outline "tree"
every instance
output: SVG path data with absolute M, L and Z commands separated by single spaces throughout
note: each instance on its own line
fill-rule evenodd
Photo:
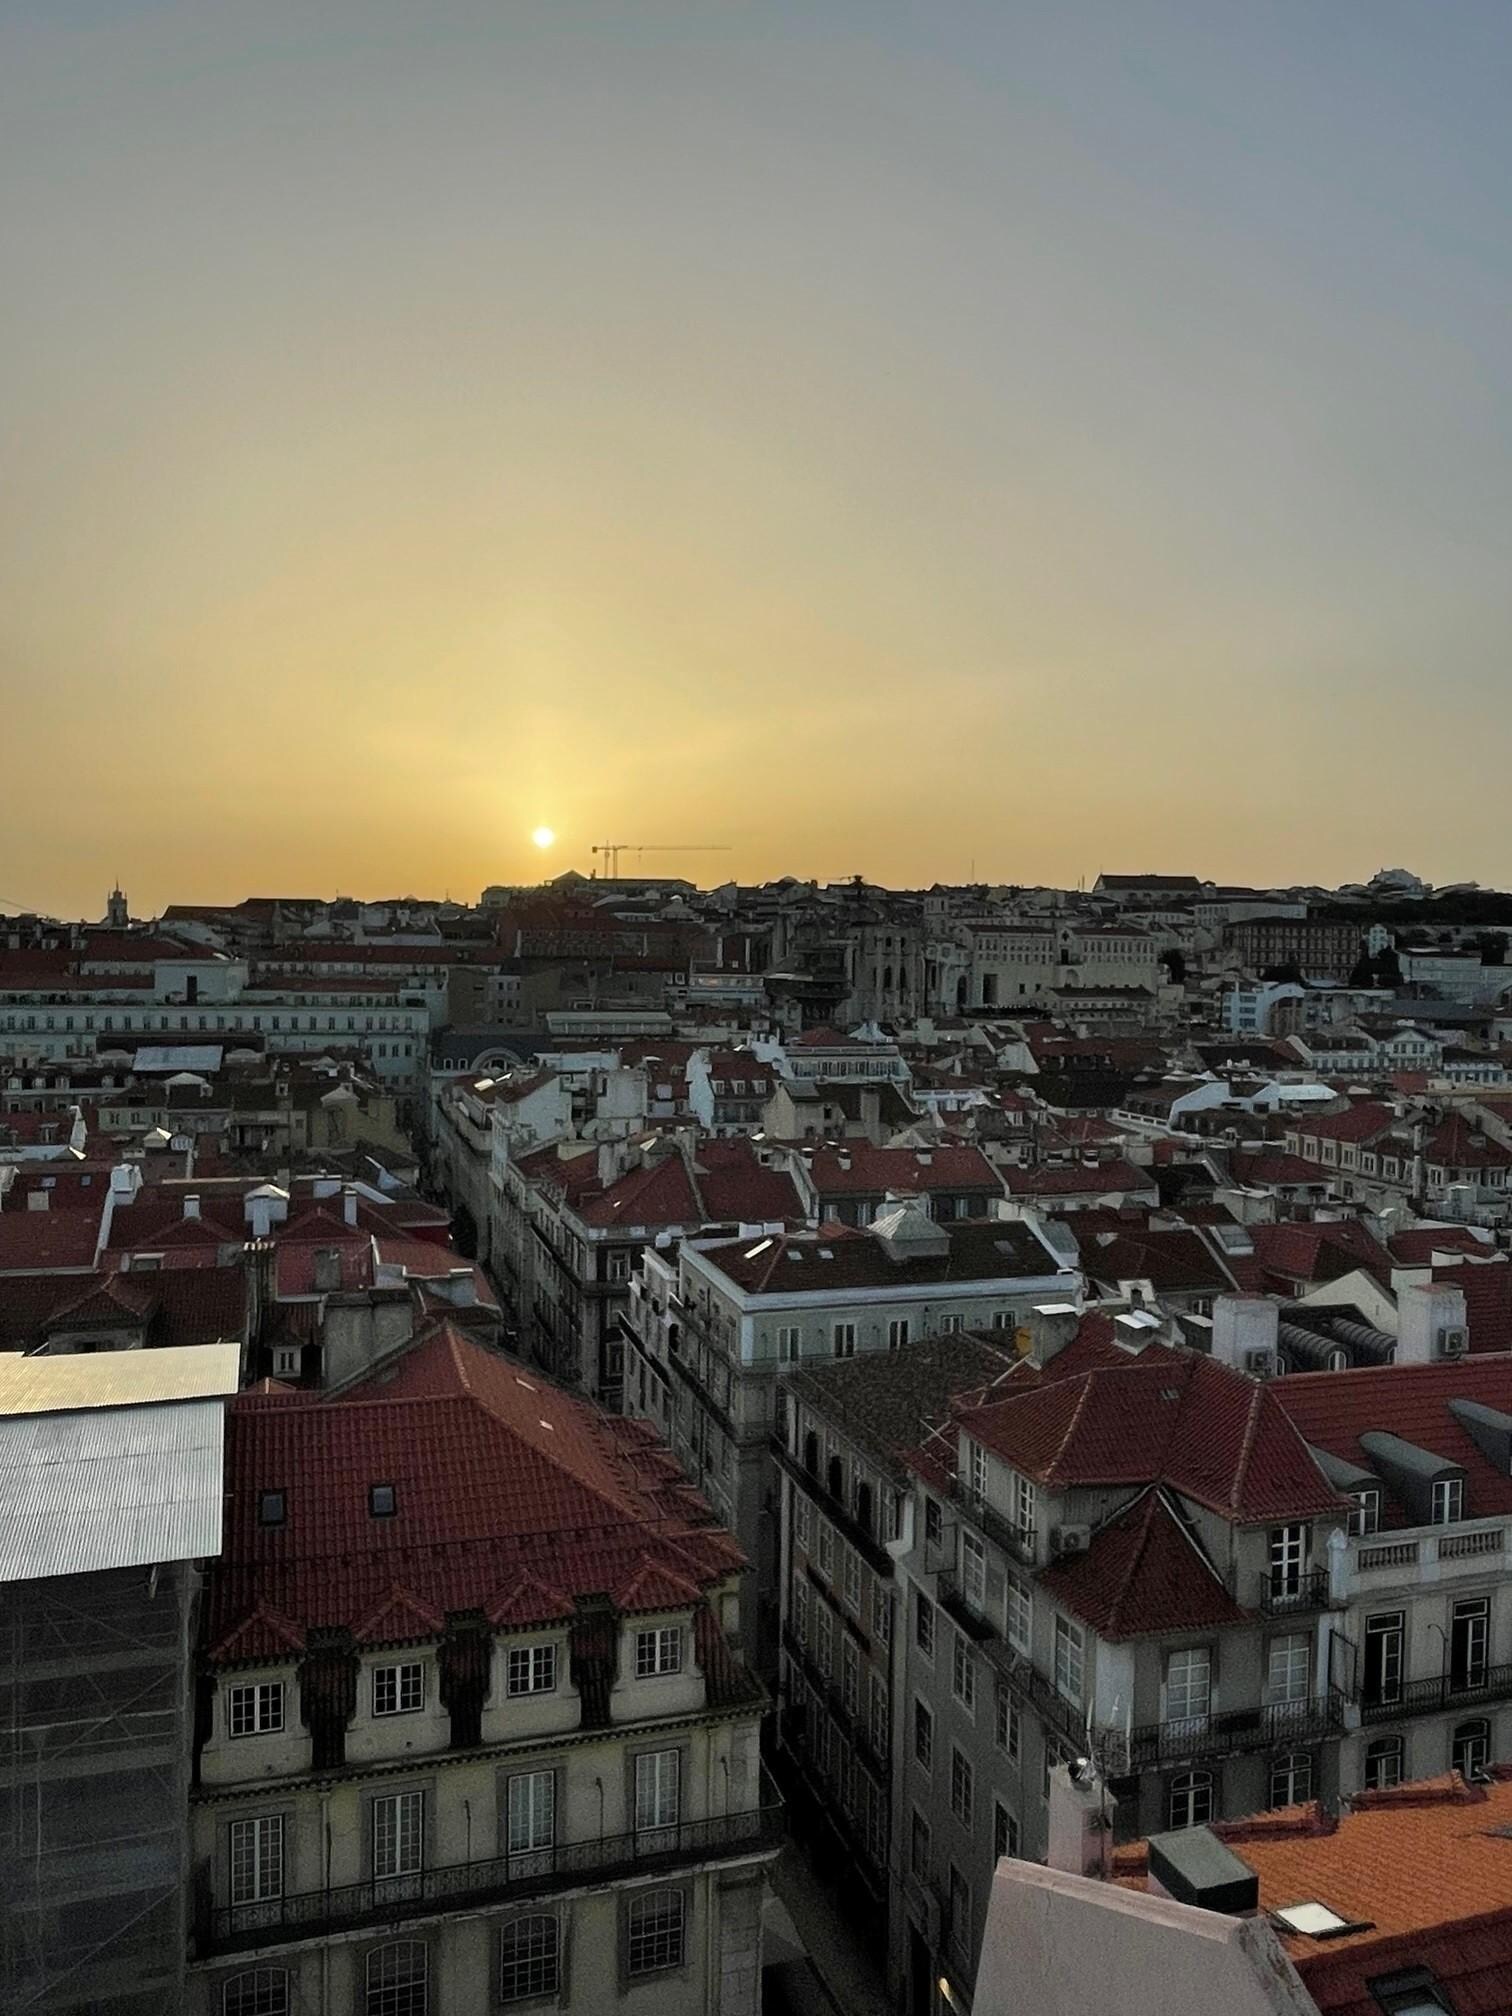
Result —
M 1352 988 L 1370 988 L 1374 985 L 1375 966 L 1370 953 L 1363 949 L 1348 977 L 1348 985 Z
M 1381 987 L 1393 987 L 1402 985 L 1402 972 L 1399 958 L 1394 946 L 1387 945 L 1376 957 L 1375 962 L 1376 984 Z

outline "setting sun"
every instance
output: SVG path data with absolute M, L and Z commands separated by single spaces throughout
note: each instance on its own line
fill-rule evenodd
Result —
M 531 837 L 533 842 L 536 847 L 543 850 L 551 847 L 554 843 L 556 837 L 553 829 L 548 826 L 542 825 L 533 830 Z

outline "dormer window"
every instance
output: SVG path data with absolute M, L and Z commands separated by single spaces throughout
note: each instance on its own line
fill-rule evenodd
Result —
M 1351 1508 L 1349 1516 L 1348 1531 L 1352 1537 L 1364 1537 L 1374 1534 L 1379 1528 L 1381 1497 L 1380 1488 L 1372 1486 L 1362 1486 L 1350 1492 Z
M 1464 1480 L 1461 1476 L 1437 1479 L 1432 1486 L 1432 1503 L 1431 1522 L 1435 1525 L 1445 1525 L 1457 1522 L 1464 1518 Z
M 378 1518 L 394 1517 L 397 1511 L 396 1488 L 392 1483 L 375 1483 L 369 1487 L 369 1512 L 371 1517 Z
M 286 1495 L 283 1489 L 270 1489 L 259 1492 L 258 1507 L 258 1523 L 260 1527 L 269 1528 L 283 1527 L 286 1523 Z
M 635 1635 L 635 1672 L 638 1679 L 678 1673 L 682 1666 L 683 1633 L 678 1626 L 638 1630 Z

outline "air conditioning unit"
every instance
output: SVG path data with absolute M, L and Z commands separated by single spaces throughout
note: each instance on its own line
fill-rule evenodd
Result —
M 1469 1337 L 1467 1328 L 1463 1326 L 1451 1326 L 1440 1331 L 1438 1342 L 1438 1355 L 1442 1358 L 1454 1358 L 1466 1355 L 1469 1349 Z
M 1246 1350 L 1244 1368 L 1247 1373 L 1256 1378 L 1263 1379 L 1273 1376 L 1276 1369 L 1276 1354 L 1267 1347 Z
M 1091 1530 L 1088 1525 L 1059 1525 L 1052 1528 L 1050 1534 L 1051 1551 L 1057 1558 L 1086 1552 L 1090 1544 Z

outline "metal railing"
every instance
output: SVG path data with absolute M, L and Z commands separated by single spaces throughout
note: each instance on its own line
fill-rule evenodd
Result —
M 1328 1608 L 1330 1603 L 1329 1573 L 1326 1567 L 1315 1567 L 1290 1576 L 1265 1575 L 1260 1581 L 1257 1606 L 1262 1616 L 1273 1617 L 1299 1614 Z
M 736 1813 L 424 1870 L 404 1875 L 291 1894 L 258 1903 L 211 1908 L 200 1915 L 196 1941 L 201 1954 L 241 1950 L 454 1910 L 542 1897 L 585 1882 L 647 1876 L 704 1861 L 746 1856 L 779 1847 L 785 1834 L 784 1807 L 774 1785 L 763 1770 L 760 1806 Z
M 1031 1566 L 1035 1563 L 1035 1535 L 1032 1529 L 1019 1526 L 972 1490 L 958 1475 L 950 1484 L 950 1496 L 960 1511 L 990 1539 L 1020 1564 Z
M 1299 1700 L 1169 1720 L 1122 1730 L 1104 1728 L 1095 1733 L 1095 1749 L 1104 1769 L 1114 1776 L 1184 1761 L 1315 1743 L 1341 1727 L 1343 1698 L 1332 1690 L 1328 1694 Z
M 1392 1697 L 1362 1698 L 1360 1706 L 1363 1723 L 1385 1723 L 1408 1716 L 1512 1699 L 1512 1663 L 1475 1669 L 1458 1674 L 1447 1672 L 1432 1677 L 1401 1683 Z

